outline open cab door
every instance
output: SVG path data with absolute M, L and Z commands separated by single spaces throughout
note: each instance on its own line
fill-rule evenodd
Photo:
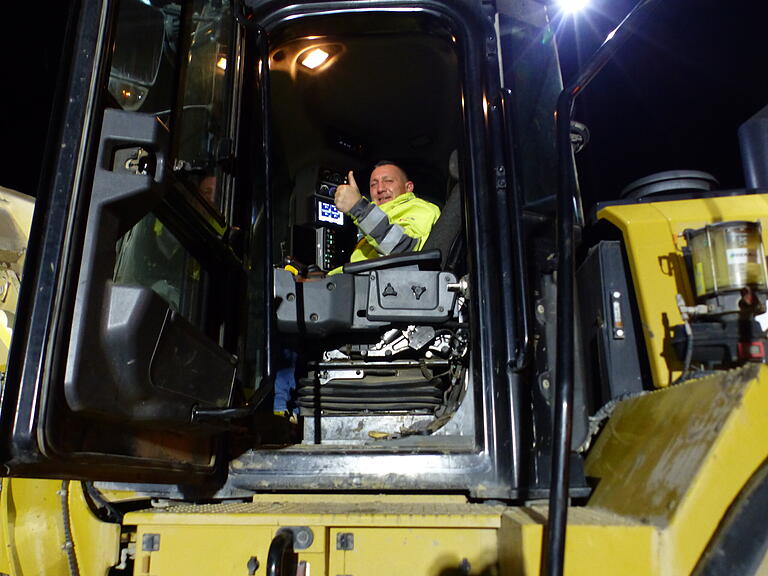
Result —
M 224 306 L 240 288 L 241 262 L 228 243 L 227 192 L 232 180 L 223 168 L 230 156 L 233 72 L 225 65 L 234 53 L 236 32 L 228 3 L 204 0 L 189 3 L 85 0 L 73 9 L 69 66 L 59 96 L 47 159 L 37 198 L 1 406 L 2 458 L 6 474 L 132 481 L 192 483 L 217 471 L 221 429 L 198 423 L 193 417 L 195 410 L 222 410 L 231 406 L 238 372 L 236 325 Z

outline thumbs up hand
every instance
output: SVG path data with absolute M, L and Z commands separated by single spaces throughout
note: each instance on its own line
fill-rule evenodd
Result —
M 337 209 L 346 214 L 362 197 L 352 171 L 350 170 L 348 174 L 348 184 L 339 185 L 336 190 L 334 197 L 334 201 Z

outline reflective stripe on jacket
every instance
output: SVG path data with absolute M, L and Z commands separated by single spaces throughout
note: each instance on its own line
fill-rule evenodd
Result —
M 435 205 L 408 192 L 380 206 L 371 203 L 364 199 L 349 212 L 363 236 L 350 257 L 350 262 L 421 249 L 440 214 L 440 209 Z

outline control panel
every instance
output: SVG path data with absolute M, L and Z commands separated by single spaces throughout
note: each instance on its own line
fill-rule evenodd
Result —
M 346 175 L 339 171 L 328 168 L 320 168 L 316 193 L 319 195 L 333 198 L 337 187 L 341 184 L 346 182 Z
M 317 261 L 322 269 L 327 271 L 335 268 L 343 264 L 347 259 L 347 255 L 341 246 L 338 232 L 332 228 L 322 227 L 317 229 L 316 243 L 317 249 Z
M 293 232 L 293 255 L 306 264 L 312 264 L 325 271 L 331 270 L 347 262 L 355 244 L 356 228 L 349 218 L 335 207 L 334 198 L 337 187 L 347 181 L 343 171 L 319 167 L 314 188 L 307 196 L 304 222 L 297 222 Z

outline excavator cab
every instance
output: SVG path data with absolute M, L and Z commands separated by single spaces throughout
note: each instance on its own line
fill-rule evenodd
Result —
M 192 2 L 85 0 L 76 13 L 71 77 L 82 81 L 70 86 L 58 144 L 50 149 L 51 178 L 43 183 L 37 205 L 57 207 L 34 215 L 25 277 L 0 414 L 5 440 L 4 462 L 11 473 L 120 482 L 150 481 L 166 494 L 243 495 L 268 484 L 272 490 L 334 490 L 340 483 L 361 489 L 458 491 L 480 498 L 538 498 L 547 494 L 551 440 L 555 273 L 552 263 L 555 182 L 552 107 L 562 87 L 546 9 L 537 3 L 458 1 L 305 2 L 196 0 Z M 415 184 L 416 195 L 440 206 L 442 212 L 423 251 L 345 265 L 356 240 L 353 223 L 333 208 L 333 190 L 351 169 L 363 183 L 372 164 L 384 158 L 402 164 Z M 273 413 L 274 382 L 286 349 L 296 352 L 298 429 Z M 288 255 L 323 273 L 344 265 L 343 272 L 300 283 L 284 265 Z M 574 456 L 572 494 L 587 494 L 578 457 Z M 580 444 L 587 411 L 580 399 L 574 445 Z

